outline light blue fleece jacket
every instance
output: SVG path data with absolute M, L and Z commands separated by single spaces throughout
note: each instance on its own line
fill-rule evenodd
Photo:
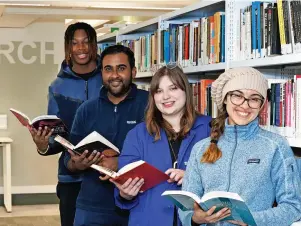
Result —
M 258 120 L 256 119 L 245 126 L 231 126 L 226 123 L 224 133 L 218 141 L 218 145 L 222 152 L 222 157 L 213 164 L 204 163 L 200 163 L 200 159 L 210 143 L 210 137 L 200 141 L 193 148 L 187 167 L 183 183 L 182 190 L 189 191 L 194 193 L 201 197 L 205 193 L 212 191 L 226 191 L 238 193 L 249 207 L 258 226 L 286 226 L 290 225 L 301 218 L 301 186 L 300 177 L 295 159 L 291 149 L 285 138 L 281 136 L 265 130 L 259 127 Z M 179 216 L 184 226 L 191 226 L 192 211 L 183 211 L 179 210 Z M 233 225 L 227 222 L 221 222 L 221 226 Z M 277 207 L 272 208 L 274 201 L 278 203 Z M 216 224 L 207 224 L 210 225 L 218 225 Z

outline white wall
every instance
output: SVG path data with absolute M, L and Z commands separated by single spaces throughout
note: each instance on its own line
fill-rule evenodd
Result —
M 0 28 L 0 114 L 6 114 L 8 117 L 8 126 L 7 130 L 0 130 L 0 136 L 7 136 L 13 139 L 12 150 L 12 179 L 13 193 L 18 193 L 51 192 L 55 192 L 55 186 L 57 182 L 57 165 L 58 155 L 54 156 L 44 157 L 37 154 L 34 143 L 28 130 L 19 123 L 16 119 L 9 111 L 10 107 L 20 110 L 25 113 L 31 118 L 47 112 L 47 97 L 48 87 L 52 80 L 56 77 L 60 64 L 64 57 L 64 35 L 65 29 L 63 21 L 56 23 L 34 23 L 23 29 L 9 28 Z M 2 167 L 0 167 L 0 187 L 2 186 Z M 2 154 L 0 150 L 0 166 L 2 166 Z M 0 188 L 0 193 L 4 191 Z

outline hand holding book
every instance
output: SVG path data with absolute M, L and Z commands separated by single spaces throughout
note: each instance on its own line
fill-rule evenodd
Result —
M 54 130 L 55 129 L 49 129 L 48 127 L 42 128 L 40 127 L 37 129 L 33 127 L 29 126 L 27 126 L 28 129 L 31 134 L 33 140 L 36 145 L 38 150 L 42 152 L 45 150 L 47 150 L 49 143 L 49 139 L 52 134 L 53 134 Z
M 129 185 L 127 183 L 131 183 L 131 187 L 132 186 L 137 184 L 131 181 L 135 180 L 135 178 L 143 179 L 144 183 L 139 187 L 141 191 L 145 191 L 169 179 L 169 176 L 163 172 L 146 162 L 142 160 L 138 160 L 140 161 L 133 162 L 128 164 L 123 167 L 117 172 L 108 168 L 97 165 L 92 165 L 91 167 L 99 171 L 100 172 L 110 176 L 114 182 L 116 182 L 124 187 Z M 131 179 L 130 181 L 128 180 Z
M 170 177 L 168 181 L 170 183 L 177 183 L 178 186 L 182 185 L 182 183 L 185 171 L 180 169 L 177 169 L 172 168 L 168 169 L 165 173 Z
M 129 178 L 124 184 L 120 184 L 112 179 L 110 179 L 111 182 L 115 184 L 115 186 L 119 189 L 120 193 L 120 196 L 124 198 L 124 199 L 131 200 L 137 196 L 141 189 L 144 183 L 144 179 L 142 177 L 141 179 L 137 177 L 133 179 L 131 178 Z
M 69 149 L 68 150 L 68 151 L 71 157 L 71 161 L 68 162 L 68 166 L 69 170 L 73 171 L 80 170 L 85 170 L 89 168 L 92 164 L 96 164 L 100 161 L 101 157 L 101 153 L 96 151 L 89 153 L 88 150 L 85 151 L 80 155 L 76 153 Z
M 203 210 L 195 201 L 194 206 L 194 212 L 192 217 L 192 221 L 197 224 L 207 224 L 219 222 L 221 220 L 229 216 L 230 216 L 231 210 L 230 212 L 229 208 L 223 208 L 217 212 L 215 214 L 216 206 L 211 207 L 208 211 Z

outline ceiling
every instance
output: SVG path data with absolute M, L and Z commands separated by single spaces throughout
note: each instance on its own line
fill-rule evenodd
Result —
M 16 1 L 12 0 L 8 1 L 0 1 L 0 27 L 11 28 L 23 28 L 35 22 L 47 21 L 51 22 L 60 21 L 65 21 L 66 26 L 77 21 L 84 21 L 89 23 L 96 29 L 98 34 L 103 34 L 108 32 L 111 26 L 120 26 L 124 24 L 130 24 L 140 22 L 186 6 L 198 1 L 200 0 L 174 0 L 170 1 L 154 0 L 111 0 L 77 1 L 79 0 L 47 1 L 42 1 L 38 0 L 32 1 Z

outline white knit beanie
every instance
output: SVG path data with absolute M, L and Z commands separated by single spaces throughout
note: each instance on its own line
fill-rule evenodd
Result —
M 257 70 L 253 68 L 249 67 L 243 67 L 237 68 L 227 70 L 219 76 L 217 80 L 212 83 L 211 94 L 213 99 L 216 103 L 219 110 L 223 110 L 223 105 L 224 99 L 227 93 L 231 91 L 245 89 L 249 89 L 257 91 L 260 94 L 266 99 L 268 87 L 268 83 L 263 74 Z

